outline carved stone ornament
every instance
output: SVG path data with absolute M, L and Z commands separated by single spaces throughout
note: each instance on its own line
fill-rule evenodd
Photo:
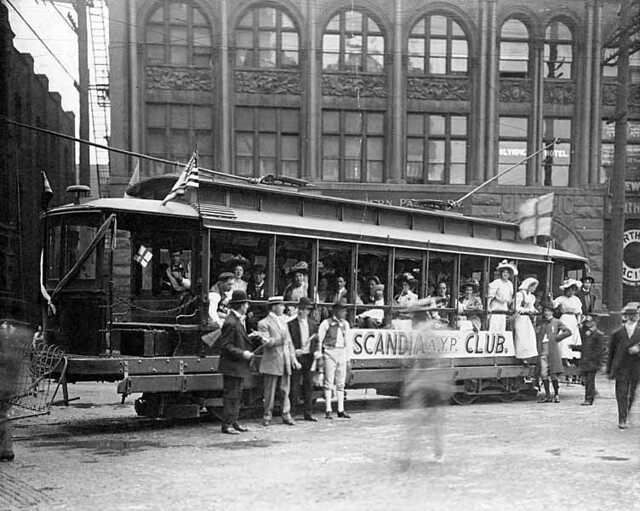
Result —
M 500 102 L 504 102 L 527 103 L 531 102 L 533 97 L 532 92 L 533 86 L 530 80 L 499 79 L 499 98 Z
M 430 100 L 458 100 L 469 101 L 471 98 L 471 83 L 469 78 L 461 78 L 409 77 L 407 81 L 407 96 L 409 99 Z
M 604 83 L 602 90 L 602 104 L 608 106 L 616 106 L 617 90 L 617 83 Z M 640 107 L 640 84 L 630 84 L 629 89 L 628 104 L 632 107 Z
M 341 74 L 330 74 L 326 73 L 322 75 L 322 94 L 328 96 L 344 96 L 359 97 L 384 98 L 388 96 L 386 75 Z
M 211 69 L 175 67 L 146 66 L 146 88 L 151 89 L 178 90 L 194 90 L 211 92 L 212 88 L 212 74 Z
M 275 71 L 235 71 L 235 91 L 239 93 L 266 94 L 282 94 L 301 95 L 301 81 L 299 73 L 294 73 Z
M 545 82 L 543 90 L 544 103 L 567 104 L 573 104 L 575 101 L 575 84 L 572 82 Z

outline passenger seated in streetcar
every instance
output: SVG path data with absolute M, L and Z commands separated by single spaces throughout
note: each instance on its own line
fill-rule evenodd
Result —
M 244 265 L 241 263 L 236 263 L 233 269 L 234 276 L 234 280 L 233 284 L 232 291 L 237 290 L 247 291 L 247 283 L 244 279 L 244 275 L 245 271 Z
M 264 266 L 260 265 L 256 265 L 253 270 L 251 278 L 247 286 L 247 293 L 250 300 L 260 301 L 262 300 L 266 301 L 268 297 L 265 278 L 266 274 Z
M 218 282 L 211 287 L 208 297 L 209 301 L 209 313 L 210 321 L 221 328 L 228 314 L 227 305 L 231 295 L 231 291 L 235 277 L 233 273 L 229 272 L 222 272 L 218 278 Z
M 446 282 L 440 281 L 436 288 L 435 295 L 430 297 L 437 299 L 437 308 L 444 309 L 448 308 L 450 303 L 450 296 L 448 290 L 448 286 Z M 440 313 L 437 311 L 433 311 L 431 315 L 435 319 L 439 319 L 445 321 L 450 322 L 448 314 L 444 313 Z
M 320 275 L 318 283 L 318 288 L 316 300 L 319 303 L 329 303 L 330 298 L 330 294 L 329 283 L 328 278 L 324 275 Z
M 172 250 L 169 265 L 162 265 L 163 273 L 162 272 L 161 292 L 174 294 L 183 293 L 191 289 L 191 284 L 190 279 L 188 278 L 186 269 L 182 261 L 182 250 Z
M 377 328 L 381 327 L 384 321 L 384 309 L 368 309 L 356 315 L 356 323 L 359 328 Z M 384 284 L 374 284 L 371 289 L 372 296 L 368 297 L 368 302 L 364 304 L 384 306 Z
M 334 303 L 344 300 L 345 304 L 349 302 L 348 297 L 348 290 L 346 286 L 347 282 L 345 277 L 339 274 L 336 279 L 336 284 L 337 288 L 330 301 Z
M 405 307 L 411 303 L 418 300 L 418 295 L 414 293 L 412 289 L 414 285 L 418 282 L 410 271 L 401 275 L 398 280 L 401 289 L 400 293 L 396 296 L 394 300 L 396 304 L 402 307 Z
M 457 325 L 460 330 L 481 330 L 482 324 L 481 318 L 478 313 L 483 310 L 482 300 L 477 294 L 479 287 L 477 280 L 469 279 L 464 282 L 461 287 L 461 294 L 457 306 Z
M 299 302 L 300 298 L 304 297 L 308 297 L 308 284 L 307 280 L 308 270 L 308 264 L 304 261 L 299 261 L 289 270 L 289 274 L 293 275 L 293 281 L 284 289 L 284 301 Z

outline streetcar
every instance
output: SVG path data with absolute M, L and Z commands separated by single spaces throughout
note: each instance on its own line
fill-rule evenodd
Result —
M 254 320 L 266 313 L 266 296 L 283 295 L 300 272 L 304 292 L 314 303 L 317 320 L 329 315 L 339 281 L 344 288 L 353 337 L 352 374 L 347 388 L 376 390 L 380 395 L 398 395 L 403 384 L 407 358 L 415 357 L 421 343 L 437 343 L 442 346 L 439 363 L 456 383 L 455 400 L 464 403 L 489 393 L 508 401 L 527 389 L 532 370 L 514 358 L 512 331 L 488 332 L 485 313 L 480 328 L 465 331 L 458 323 L 456 308 L 461 283 L 471 278 L 478 282 L 478 294 L 486 306 L 488 286 L 500 261 L 508 260 L 519 268 L 514 286 L 527 275 L 537 275 L 540 294 L 547 295 L 569 274 L 578 276 L 586 261 L 581 256 L 519 240 L 517 224 L 471 217 L 455 212 L 391 206 L 321 195 L 297 180 L 264 180 L 247 182 L 201 173 L 198 188 L 189 190 L 180 200 L 163 201 L 177 179 L 167 175 L 148 178 L 127 189 L 128 197 L 79 201 L 43 212 L 44 236 L 42 286 L 46 301 L 43 323 L 47 343 L 61 347 L 67 355 L 65 383 L 88 381 L 116 382 L 121 395 L 141 394 L 134 404 L 139 415 L 159 417 L 195 417 L 221 404 L 222 385 L 215 342 L 208 342 L 217 329 L 209 310 L 209 292 L 221 273 L 237 271 L 239 285 L 254 286 L 257 273 L 263 273 L 266 292 L 261 300 L 252 295 L 251 309 Z M 439 332 L 438 339 L 415 339 L 400 326 L 407 321 L 398 302 L 402 280 L 409 280 L 412 291 L 418 298 L 433 296 L 445 284 L 446 305 L 437 312 L 449 325 Z M 165 276 L 173 263 L 178 264 L 189 288 L 178 292 L 170 287 Z M 260 379 L 257 373 L 245 390 L 245 405 L 261 402 Z M 382 292 L 382 300 L 373 306 L 362 299 L 372 285 Z

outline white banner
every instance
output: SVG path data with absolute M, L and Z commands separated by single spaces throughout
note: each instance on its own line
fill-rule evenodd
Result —
M 500 356 L 514 356 L 514 348 L 512 332 L 497 332 L 481 331 L 477 333 L 470 330 L 420 330 L 410 331 L 379 329 L 352 329 L 350 332 L 353 350 L 352 359 L 363 359 L 401 358 L 434 354 L 441 357 L 450 358 L 465 358 L 472 357 L 476 358 Z

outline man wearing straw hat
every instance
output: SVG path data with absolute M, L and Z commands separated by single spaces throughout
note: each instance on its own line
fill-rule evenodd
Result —
M 253 356 L 251 340 L 247 334 L 244 321 L 249 307 L 249 303 L 246 291 L 237 290 L 232 293 L 231 299 L 228 303 L 230 309 L 222 327 L 220 342 L 220 350 L 219 370 L 223 375 L 223 416 L 222 433 L 235 435 L 249 430 L 238 423 L 238 419 L 241 400 L 243 380 L 251 377 L 250 363 Z
M 295 351 L 284 315 L 284 300 L 282 296 L 273 296 L 268 299 L 269 313 L 258 324 L 258 331 L 262 335 L 264 350 L 259 372 L 263 375 L 264 399 L 263 427 L 269 426 L 272 419 L 276 387 L 279 386 L 282 396 L 282 415 L 283 423 L 289 425 L 295 425 L 290 412 L 291 408 L 290 397 L 290 378 L 293 370 L 299 370 L 301 366 L 296 357 Z
M 607 373 L 610 379 L 615 379 L 615 389 L 618 408 L 619 429 L 627 429 L 627 417 L 633 403 L 637 386 L 640 379 L 640 329 L 638 329 L 638 321 L 640 304 L 636 302 L 629 302 L 622 310 L 623 325 L 611 335 L 607 364 Z

